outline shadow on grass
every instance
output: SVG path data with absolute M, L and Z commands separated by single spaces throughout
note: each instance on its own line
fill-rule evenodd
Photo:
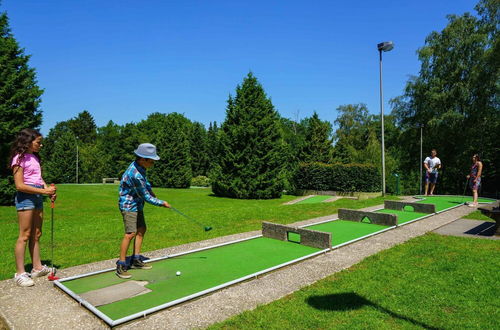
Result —
M 306 301 L 310 306 L 319 310 L 332 311 L 347 311 L 356 310 L 366 306 L 370 306 L 378 310 L 391 316 L 391 317 L 406 321 L 414 325 L 429 329 L 439 329 L 413 319 L 406 316 L 395 313 L 353 292 L 347 292 L 349 293 L 329 294 L 330 295 L 313 296 L 306 299 Z

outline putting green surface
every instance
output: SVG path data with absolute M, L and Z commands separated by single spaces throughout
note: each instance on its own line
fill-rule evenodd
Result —
M 306 227 L 305 228 L 319 231 L 328 232 L 332 233 L 332 247 L 352 240 L 358 238 L 374 233 L 387 228 L 387 226 L 358 222 L 340 220 L 333 221 Z
M 455 207 L 466 202 L 472 202 L 473 200 L 471 196 L 415 196 L 419 198 L 425 198 L 422 200 L 416 202 L 423 203 L 436 204 L 436 211 L 442 211 L 452 207 Z M 478 203 L 490 203 L 494 201 L 493 199 L 483 198 L 478 198 Z
M 387 209 L 381 209 L 383 210 L 378 210 L 375 212 L 382 213 L 393 214 L 397 215 L 398 220 L 398 224 L 402 224 L 412 220 L 414 220 L 428 215 L 429 214 L 411 211 L 403 210 L 404 211 Z
M 320 203 L 324 201 L 333 197 L 334 196 L 324 195 L 318 195 L 306 199 L 296 203 L 297 204 L 305 204 Z
M 151 292 L 105 305 L 96 308 L 114 320 L 181 298 L 257 272 L 313 253 L 321 250 L 303 245 L 262 237 L 177 257 L 152 262 L 153 270 L 131 270 L 133 280 L 150 282 L 146 286 Z M 112 271 L 64 282 L 64 285 L 74 292 L 79 294 L 127 281 L 117 277 Z M 177 271 L 182 272 L 181 276 L 175 276 Z

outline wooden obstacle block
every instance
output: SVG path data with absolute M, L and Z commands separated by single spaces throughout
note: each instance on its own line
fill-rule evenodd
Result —
M 324 249 L 330 249 L 332 245 L 332 234 L 328 232 L 324 232 L 279 224 L 272 223 L 268 222 L 262 222 L 262 235 L 265 237 L 285 241 L 289 241 L 290 233 L 292 233 L 300 236 L 300 241 L 293 241 L 303 245 L 310 246 L 315 248 Z
M 383 225 L 390 226 L 397 226 L 397 215 L 391 214 L 371 212 L 365 211 L 346 209 L 338 209 L 338 215 L 340 220 L 354 221 L 359 222 L 364 222 L 364 219 L 368 218 L 368 223 Z
M 404 210 L 404 207 L 409 206 L 411 206 L 415 212 L 426 213 L 436 213 L 436 209 L 435 204 L 421 203 L 410 202 L 400 201 L 391 201 L 388 200 L 384 201 L 384 208 L 386 209 L 399 210 Z

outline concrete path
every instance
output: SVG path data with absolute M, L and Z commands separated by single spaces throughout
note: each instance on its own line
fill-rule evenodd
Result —
M 471 212 L 469 207 L 461 206 L 454 209 L 371 237 L 337 249 L 319 256 L 262 276 L 254 280 L 244 282 L 190 302 L 150 315 L 119 327 L 125 329 L 183 329 L 205 327 L 261 305 L 274 301 L 328 276 L 351 266 L 374 254 L 443 226 Z M 8 328 L 16 329 L 107 329 L 107 325 L 44 278 L 35 280 L 36 286 L 29 288 L 18 288 L 11 279 L 0 282 L 0 314 Z M 155 251 L 145 254 L 150 257 L 158 257 L 260 234 L 260 230 L 212 239 Z M 64 277 L 115 267 L 114 259 L 63 269 L 57 275 Z M 298 225 L 313 223 L 323 220 L 336 218 L 336 214 L 293 224 Z M 363 210 L 381 209 L 381 205 Z
M 480 238 L 487 239 L 500 240 L 500 236 L 495 236 L 495 222 L 483 221 L 472 220 L 466 219 L 459 219 L 455 221 L 435 230 L 436 233 L 443 235 L 450 235 L 455 236 Z

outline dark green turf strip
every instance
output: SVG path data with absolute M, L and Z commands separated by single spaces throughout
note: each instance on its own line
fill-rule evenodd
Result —
M 146 285 L 152 292 L 99 307 L 97 308 L 112 319 L 117 319 L 205 290 L 242 277 L 304 256 L 319 251 L 319 249 L 301 245 L 262 237 L 212 249 L 198 252 L 175 258 L 153 262 L 153 270 L 130 270 L 133 275 L 132 280 L 140 280 L 157 281 Z M 65 286 L 78 294 L 125 281 L 116 277 L 112 272 L 64 282 Z M 175 271 L 182 271 L 182 276 L 175 276 Z
M 398 224 L 402 224 L 409 221 L 422 217 L 429 215 L 425 213 L 420 213 L 412 211 L 404 211 L 385 209 L 381 209 L 383 210 L 378 210 L 374 212 L 382 213 L 393 214 L 397 215 L 398 219 Z
M 333 197 L 334 196 L 324 195 L 317 195 L 319 196 L 314 196 L 301 201 L 296 203 L 297 204 L 305 204 L 320 203 L 324 201 Z
M 321 224 L 305 227 L 306 229 L 310 229 L 332 233 L 332 245 L 335 246 L 349 241 L 358 238 L 381 230 L 387 228 L 387 226 L 363 223 L 350 221 L 341 220 L 333 221 Z

